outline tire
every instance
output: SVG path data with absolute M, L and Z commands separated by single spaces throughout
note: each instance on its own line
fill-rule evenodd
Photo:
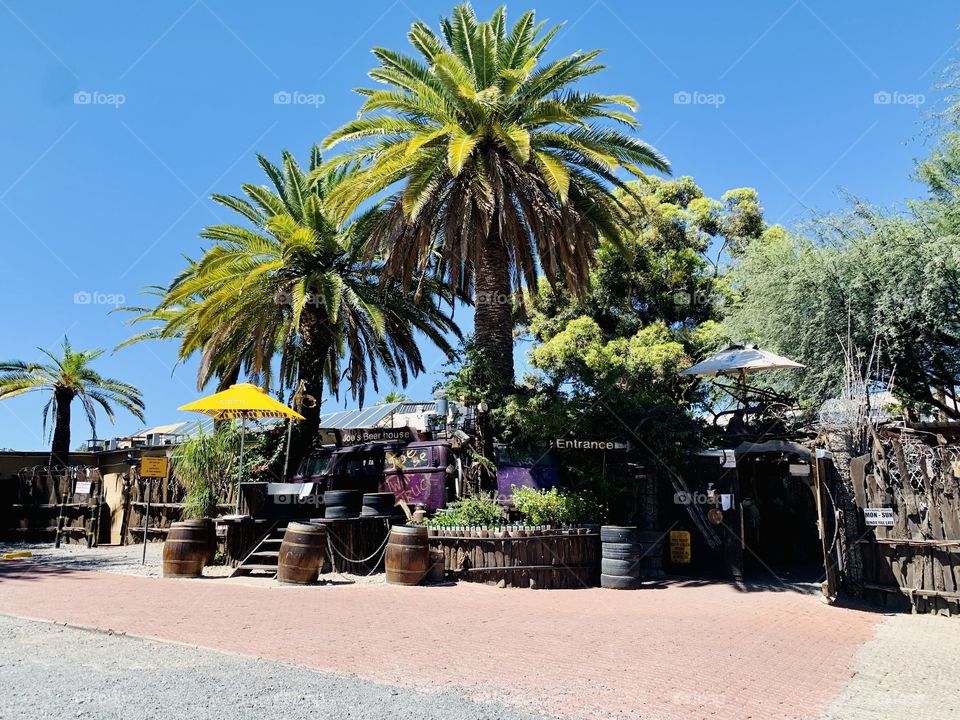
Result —
M 395 493 L 389 492 L 378 492 L 376 493 L 365 493 L 363 496 L 363 501 L 368 504 L 382 504 L 389 503 L 392 507 L 396 498 Z
M 394 511 L 396 502 L 396 497 L 394 493 L 368 493 L 363 495 L 361 516 L 385 516 L 392 515 Z
M 605 558 L 601 560 L 601 573 L 605 575 L 627 577 L 636 579 L 640 577 L 641 573 L 641 565 L 639 559 L 630 560 L 624 559 L 609 559 Z
M 603 543 L 601 549 L 603 558 L 614 559 L 628 559 L 639 558 L 643 553 L 641 546 L 635 543 Z
M 328 505 L 325 509 L 325 518 L 330 519 L 345 519 L 358 517 L 359 513 L 347 506 L 337 505 L 332 506 Z
M 601 543 L 635 543 L 639 540 L 638 528 L 629 526 L 601 526 L 600 531 Z
M 328 506 L 353 506 L 360 507 L 362 498 L 360 492 L 356 490 L 329 490 L 324 493 L 324 504 Z
M 642 585 L 638 578 L 601 574 L 600 579 L 601 587 L 611 589 L 622 589 L 626 590 L 639 589 Z

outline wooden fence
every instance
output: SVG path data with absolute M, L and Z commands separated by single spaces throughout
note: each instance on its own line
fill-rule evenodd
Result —
M 505 536 L 503 531 L 497 532 L 470 528 L 451 535 L 450 529 L 439 529 L 445 535 L 433 535 L 429 538 L 431 548 L 443 550 L 445 569 L 460 580 L 497 585 L 503 587 L 575 588 L 596 586 L 599 582 L 600 562 L 600 541 L 597 532 L 577 531 L 535 531 L 530 535 Z
M 35 541 L 53 541 L 95 544 L 102 540 L 103 533 L 109 540 L 109 530 L 100 522 L 103 506 L 103 479 L 95 467 L 75 466 L 66 469 L 35 466 L 24 469 L 3 482 L 0 500 L 0 534 L 6 540 Z
M 870 453 L 851 459 L 850 476 L 857 505 L 860 509 L 860 535 L 857 539 L 863 563 L 862 589 L 866 599 L 889 608 L 924 613 L 960 615 L 960 446 L 937 443 L 936 439 L 917 434 L 882 429 L 873 432 Z M 892 525 L 867 526 L 863 510 L 892 508 Z

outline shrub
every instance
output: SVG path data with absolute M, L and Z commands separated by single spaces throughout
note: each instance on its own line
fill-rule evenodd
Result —
M 184 518 L 216 517 L 218 496 L 223 495 L 235 478 L 235 460 L 239 445 L 239 434 L 233 429 L 228 427 L 211 434 L 197 433 L 175 447 L 171 459 L 173 475 L 186 491 Z
M 208 485 L 198 483 L 194 485 L 186 495 L 183 513 L 183 519 L 198 519 L 216 517 L 217 513 L 217 498 L 212 488 Z
M 591 494 L 585 493 L 559 491 L 556 487 L 549 490 L 535 490 L 531 488 L 513 486 L 513 501 L 517 509 L 529 523 L 536 525 L 558 525 L 600 522 L 604 514 L 601 506 Z
M 481 496 L 466 497 L 456 502 L 451 504 L 451 510 L 439 513 L 432 518 L 424 522 L 427 526 L 444 527 L 464 525 L 475 526 L 482 526 L 499 525 L 505 520 L 502 507 L 493 496 L 479 495 Z

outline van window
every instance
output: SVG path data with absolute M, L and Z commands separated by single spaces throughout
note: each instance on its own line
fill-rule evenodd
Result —
M 385 453 L 384 470 L 416 469 L 432 467 L 432 454 L 430 448 L 402 448 L 395 451 L 388 451 Z
M 505 446 L 497 448 L 497 455 L 498 465 L 505 467 L 510 467 L 531 468 L 537 466 L 548 466 L 552 465 L 552 457 L 550 452 L 542 449 L 510 447 Z
M 308 476 L 318 476 L 326 474 L 330 464 L 331 456 L 311 456 L 306 459 L 304 472 L 301 475 Z

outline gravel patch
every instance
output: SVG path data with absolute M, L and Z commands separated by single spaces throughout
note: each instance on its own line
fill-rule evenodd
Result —
M 451 692 L 427 693 L 397 688 L 263 660 L 0 616 L 0 687 L 6 688 L 0 700 L 0 718 L 95 718 L 102 720 L 137 718 L 165 720 L 186 717 L 192 720 L 258 718 L 265 720 L 289 720 L 299 718 L 378 718 L 430 720 L 543 720 L 549 716 L 533 715 L 497 704 L 473 702 Z
M 11 552 L 28 551 L 32 553 L 31 561 L 74 569 L 86 569 L 140 576 L 161 576 L 162 550 L 162 543 L 151 543 L 147 545 L 146 562 L 142 565 L 143 546 L 139 545 L 87 547 L 83 544 L 62 544 L 60 548 L 55 548 L 53 543 L 2 543 L 0 547 L 0 554 Z
M 149 543 L 143 564 L 143 545 L 103 546 L 88 548 L 82 544 L 64 544 L 59 548 L 55 548 L 53 543 L 0 543 L 0 554 L 30 550 L 32 554 L 30 561 L 63 568 L 89 570 L 148 577 L 162 577 L 162 543 Z M 329 573 L 321 576 L 321 582 L 336 585 L 364 584 L 369 585 L 385 584 L 385 577 L 382 572 L 370 576 L 335 573 Z M 208 566 L 203 571 L 204 577 L 228 578 L 234 568 L 226 566 Z M 233 578 L 231 582 L 262 585 L 279 583 L 263 575 Z
M 960 620 L 940 616 L 896 614 L 889 617 L 878 627 L 875 637 L 864 644 L 856 653 L 853 665 L 853 677 L 818 720 L 875 720 L 879 718 L 910 718 L 914 720 L 954 720 L 960 717 L 960 698 L 958 672 L 960 665 Z

